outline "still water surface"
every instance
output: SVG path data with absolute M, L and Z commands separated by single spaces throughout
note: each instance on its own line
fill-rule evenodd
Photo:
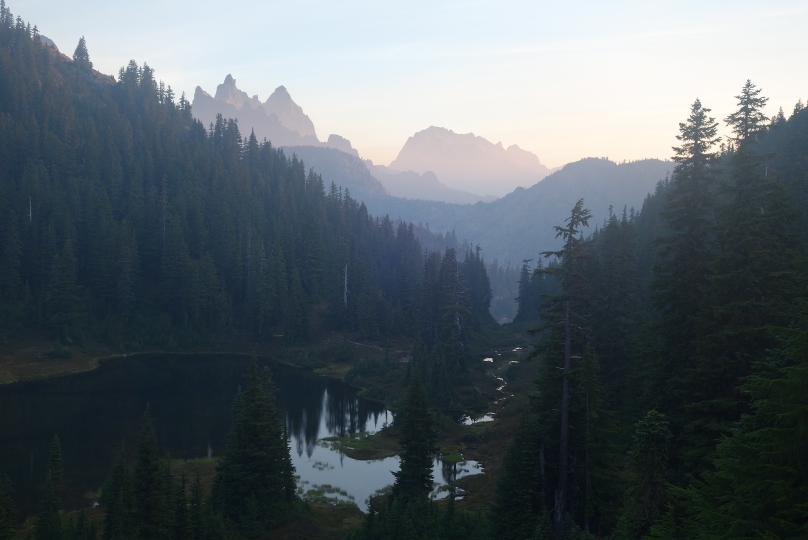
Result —
M 95 371 L 42 381 L 0 386 L 0 473 L 8 474 L 14 487 L 16 504 L 25 516 L 37 509 L 53 434 L 60 436 L 65 471 L 66 509 L 86 507 L 96 499 L 92 495 L 103 483 L 121 443 L 133 450 L 146 404 L 150 405 L 161 451 L 173 458 L 189 459 L 221 454 L 231 422 L 231 404 L 238 387 L 242 385 L 250 360 L 240 355 L 143 355 L 106 361 Z M 258 360 L 269 368 L 276 386 L 276 400 L 289 431 L 292 460 L 304 491 L 328 484 L 340 490 L 328 496 L 355 502 L 364 510 L 367 497 L 393 483 L 398 457 L 375 461 L 356 461 L 326 446 L 321 438 L 376 431 L 394 418 L 381 404 L 356 397 L 352 388 L 340 382 L 280 364 Z M 435 481 L 439 483 L 483 471 L 471 460 L 451 468 L 435 463 Z

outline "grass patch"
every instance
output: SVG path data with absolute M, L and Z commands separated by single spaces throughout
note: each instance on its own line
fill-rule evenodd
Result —
M 374 434 L 360 433 L 354 436 L 338 437 L 330 437 L 322 439 L 319 443 L 325 447 L 338 451 L 354 459 L 361 460 L 378 460 L 398 455 L 400 448 L 396 440 L 392 435 L 390 428 L 386 428 Z

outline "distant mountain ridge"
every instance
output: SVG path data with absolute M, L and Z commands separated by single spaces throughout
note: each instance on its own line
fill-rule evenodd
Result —
M 382 165 L 375 165 L 371 160 L 365 160 L 366 165 L 371 174 L 380 181 L 392 196 L 405 198 L 438 201 L 455 204 L 472 204 L 478 202 L 489 202 L 495 200 L 495 195 L 481 196 L 465 191 L 450 188 L 440 182 L 435 173 L 431 171 L 427 171 L 422 174 L 411 171 L 396 171 Z
M 512 191 L 516 186 L 531 186 L 551 172 L 535 155 L 514 145 L 504 149 L 501 143 L 494 144 L 472 133 L 458 134 L 450 130 L 433 126 L 411 136 L 389 168 L 366 160 L 367 172 L 382 183 L 382 191 L 400 197 L 464 204 L 471 204 L 482 201 L 489 202 Z M 310 147 L 331 148 L 359 159 L 359 153 L 346 138 L 331 133 L 325 142 L 319 141 L 313 121 L 294 100 L 284 86 L 278 86 L 263 104 L 256 94 L 252 96 L 237 87 L 235 78 L 228 74 L 212 96 L 197 85 L 192 102 L 192 114 L 206 126 L 216 121 L 216 115 L 237 120 L 241 133 L 246 137 L 253 131 L 259 140 L 267 139 L 276 147 Z M 301 150 L 300 155 L 306 154 L 325 167 L 324 175 L 343 179 L 348 188 L 356 183 L 344 171 L 356 166 L 344 158 L 326 153 L 307 153 Z M 365 177 L 358 183 L 370 189 L 369 193 L 377 194 L 379 186 L 370 184 Z M 358 172 L 356 178 L 367 176 Z
M 384 186 L 369 172 L 363 161 L 356 156 L 333 148 L 309 146 L 283 146 L 282 149 L 288 158 L 294 156 L 303 161 L 307 173 L 311 169 L 322 176 L 325 189 L 329 191 L 331 182 L 342 188 L 347 188 L 353 198 L 359 200 L 382 197 L 388 197 L 388 193 Z
M 446 187 L 483 195 L 503 196 L 517 188 L 532 186 L 550 174 L 551 170 L 540 162 L 537 156 L 514 145 L 505 148 L 500 141 L 495 144 L 473 133 L 461 134 L 442 127 L 432 126 L 409 137 L 394 161 L 390 163 L 389 168 L 396 171 L 412 171 L 421 174 L 431 170 Z
M 492 202 L 463 205 L 388 197 L 366 197 L 365 201 L 371 213 L 429 225 L 430 230 L 437 232 L 454 231 L 459 240 L 483 247 L 486 260 L 519 265 L 523 259 L 537 259 L 541 251 L 557 249 L 560 245 L 552 227 L 564 223 L 577 199 L 584 198 L 585 206 L 591 210 L 590 231 L 602 224 L 611 205 L 616 213 L 622 212 L 623 208 L 639 210 L 647 194 L 654 192 L 656 184 L 671 173 L 673 162 L 650 159 L 618 164 L 603 158 L 587 158 L 570 164 L 527 189 L 520 187 L 509 194 Z

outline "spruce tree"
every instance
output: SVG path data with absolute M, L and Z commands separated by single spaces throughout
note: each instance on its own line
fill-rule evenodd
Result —
M 502 463 L 502 472 L 497 484 L 496 496 L 490 514 L 492 531 L 498 539 L 509 540 L 519 540 L 530 537 L 541 521 L 545 520 L 548 527 L 550 522 L 545 503 L 547 488 L 544 443 L 540 435 L 540 428 L 535 417 L 525 416 L 522 420 L 518 431 L 508 448 Z
M 248 371 L 246 389 L 236 396 L 233 406 L 233 425 L 229 434 L 225 452 L 218 464 L 213 494 L 213 503 L 222 516 L 233 521 L 244 533 L 259 533 L 288 520 L 292 514 L 296 490 L 286 434 L 273 401 L 272 384 L 268 372 L 260 373 L 254 359 Z
M 22 255 L 21 246 L 21 239 L 19 234 L 18 221 L 15 213 L 13 210 L 9 212 L 4 233 L 2 251 L 2 268 L 0 268 L 0 275 L 3 279 L 0 283 L 0 294 L 7 300 L 14 302 L 19 300 L 22 285 L 20 272 L 21 268 L 21 259 Z
M 767 361 L 761 364 L 759 372 L 749 377 L 742 388 L 751 398 L 751 414 L 743 418 L 732 433 L 722 438 L 718 445 L 712 468 L 703 473 L 701 479 L 694 479 L 686 489 L 673 489 L 672 494 L 677 512 L 669 519 L 662 520 L 653 530 L 654 538 L 697 537 L 707 540 L 745 538 L 804 538 L 808 533 L 808 460 L 804 444 L 808 437 L 808 401 L 805 390 L 808 384 L 808 304 L 803 301 L 800 315 L 789 328 L 780 328 L 782 340 L 780 346 Z
M 4 474 L 0 476 L 0 540 L 12 540 L 16 535 L 16 518 L 17 514 L 12 497 L 12 486 L 10 481 L 7 476 Z
M 62 540 L 64 535 L 61 520 L 63 480 L 62 452 L 58 436 L 54 436 L 51 448 L 48 467 L 46 475 L 45 492 L 42 500 L 40 512 L 37 516 L 34 528 L 34 536 L 36 540 Z
M 73 55 L 74 66 L 81 71 L 89 71 L 92 69 L 93 65 L 90 60 L 84 36 L 82 36 L 79 41 Z
M 141 540 L 154 540 L 161 539 L 166 533 L 166 502 L 164 498 L 164 464 L 159 455 L 156 433 L 148 405 L 143 415 L 140 434 L 135 453 L 135 466 L 133 482 L 134 503 L 134 521 L 137 537 Z
M 683 426 L 691 421 L 683 407 L 694 401 L 693 396 L 698 379 L 698 357 L 710 314 L 709 290 L 715 237 L 716 187 L 715 162 L 718 155 L 711 149 L 720 139 L 716 136 L 717 124 L 697 99 L 692 106 L 688 121 L 680 124 L 679 147 L 674 147 L 676 163 L 668 191 L 668 198 L 661 213 L 667 233 L 656 240 L 660 262 L 654 269 L 653 298 L 661 319 L 660 328 L 664 342 L 652 392 L 657 396 L 659 406 L 668 413 L 680 444 L 686 448 L 685 452 L 704 443 L 700 435 L 690 432 L 683 433 Z M 688 464 L 699 460 L 699 456 L 688 456 Z
M 99 501 L 105 512 L 104 516 L 103 540 L 127 540 L 134 537 L 136 532 L 134 513 L 135 502 L 134 498 L 132 474 L 127 463 L 125 448 L 122 444 L 116 455 L 113 467 L 104 484 Z
M 632 447 L 629 456 L 629 465 L 628 469 L 630 474 L 629 487 L 625 494 L 625 504 L 618 531 L 627 538 L 642 538 L 650 532 L 650 527 L 660 518 L 668 501 L 665 485 L 667 481 L 669 452 L 671 435 L 665 416 L 652 409 L 636 424 Z
M 172 533 L 173 540 L 192 540 L 191 535 L 192 530 L 191 525 L 188 501 L 186 495 L 186 476 L 183 474 L 178 485 L 176 486 L 177 490 L 174 502 L 173 523 L 173 529 Z
M 437 450 L 435 446 L 437 436 L 433 426 L 433 421 L 426 393 L 420 378 L 416 375 L 411 379 L 403 407 L 394 423 L 398 436 L 398 442 L 402 449 L 400 456 L 400 470 L 394 473 L 395 481 L 393 488 L 393 498 L 405 504 L 427 498 L 433 487 L 433 463 Z
M 710 304 L 704 322 L 704 337 L 698 343 L 697 362 L 688 378 L 689 393 L 686 458 L 700 468 L 707 467 L 715 442 L 726 433 L 747 409 L 747 398 L 737 389 L 744 378 L 752 373 L 754 363 L 762 359 L 775 344 L 772 327 L 787 325 L 794 313 L 794 300 L 802 294 L 799 257 L 793 231 L 795 214 L 784 188 L 774 175 L 767 175 L 764 158 L 756 148 L 756 140 L 766 128 L 766 119 L 761 110 L 767 101 L 748 80 L 739 98 L 738 111 L 726 118 L 735 135 L 736 148 L 730 156 L 729 179 L 722 187 L 727 203 L 718 213 L 715 244 L 717 253 L 712 263 L 707 300 Z
M 585 267 L 591 257 L 591 241 L 585 240 L 580 233 L 581 228 L 587 226 L 592 213 L 584 207 L 584 202 L 581 198 L 573 208 L 564 226 L 555 226 L 556 236 L 561 238 L 564 244 L 561 250 L 541 253 L 546 257 L 554 257 L 560 261 L 557 266 L 551 266 L 541 271 L 557 277 L 563 292 L 548 299 L 542 318 L 545 322 L 542 328 L 549 332 L 548 336 L 540 347 L 545 349 L 545 372 L 544 383 L 560 382 L 561 390 L 560 396 L 553 390 L 544 393 L 545 397 L 558 396 L 560 400 L 556 404 L 547 403 L 547 408 L 560 411 L 559 426 L 557 483 L 554 506 L 553 527 L 556 534 L 560 534 L 568 510 L 570 454 L 570 408 L 571 394 L 570 381 L 573 351 L 578 352 L 578 358 L 583 352 L 586 332 L 581 332 L 585 326 L 578 323 L 589 316 L 589 281 Z M 556 368 L 561 369 L 561 381 L 557 381 Z M 563 345 L 563 351 L 558 350 L 558 343 Z

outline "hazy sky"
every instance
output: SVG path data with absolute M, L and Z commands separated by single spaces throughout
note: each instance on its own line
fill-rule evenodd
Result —
M 197 84 L 210 93 L 231 72 L 240 88 L 265 100 L 275 87 L 283 84 L 314 122 L 320 140 L 335 132 L 351 140 L 362 156 L 387 165 L 410 135 L 433 124 L 531 150 L 550 167 L 591 155 L 614 159 L 669 158 L 678 128 L 696 96 L 720 119 L 732 111 L 741 85 L 750 77 L 770 99 L 768 113 L 774 114 L 781 105 L 788 115 L 798 99 L 808 99 L 808 1 L 723 1 L 527 2 L 502 0 L 469 2 L 410 1 L 215 1 L 6 0 L 12 12 L 35 25 L 70 56 L 82 34 L 96 68 L 113 75 L 131 59 L 148 63 L 167 84 L 191 97 Z

